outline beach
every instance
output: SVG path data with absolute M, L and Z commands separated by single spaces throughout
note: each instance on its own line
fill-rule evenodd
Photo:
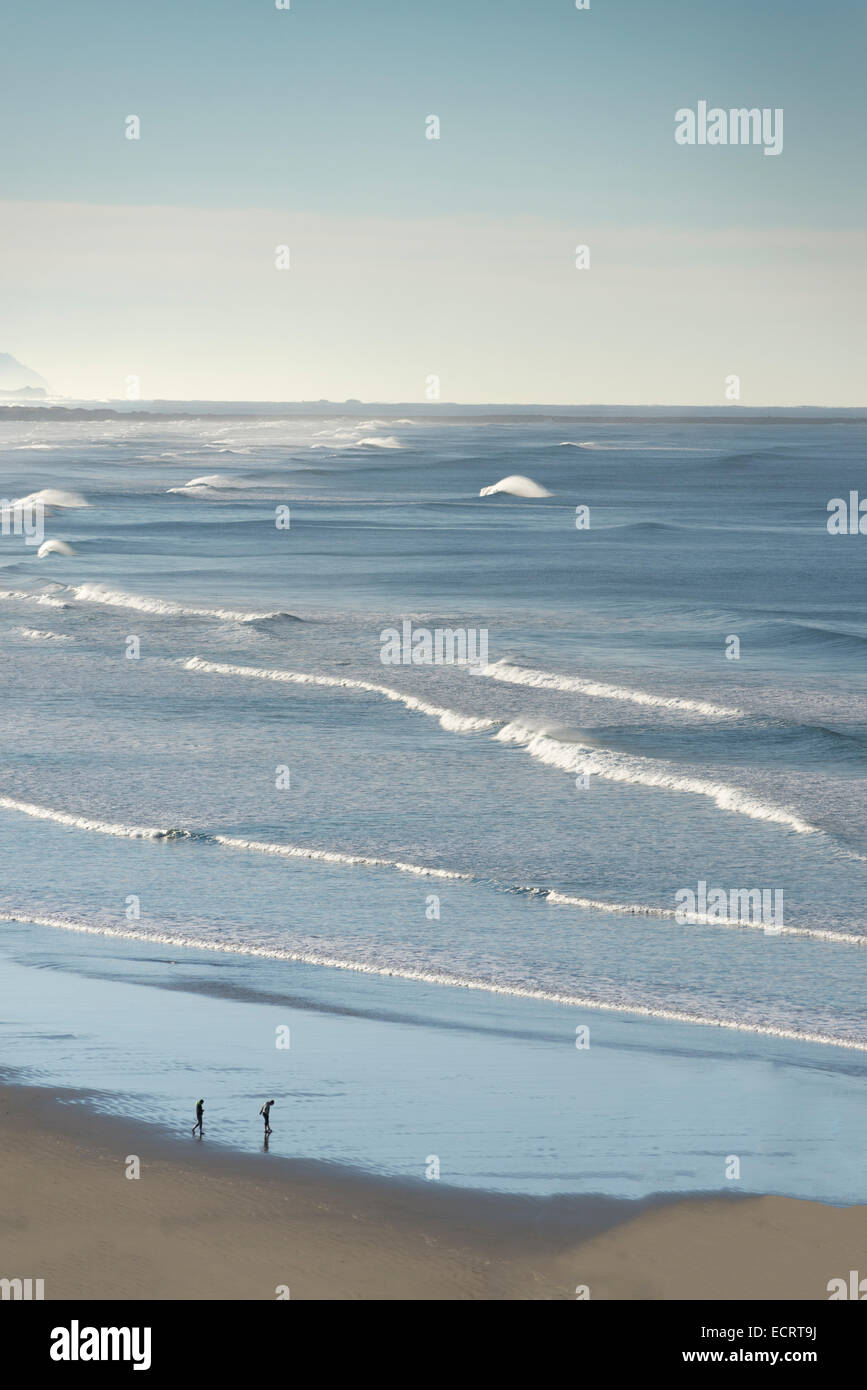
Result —
M 571 1300 L 582 1285 L 590 1299 L 827 1299 L 827 1281 L 862 1264 L 867 1231 L 867 1207 L 842 1209 L 783 1198 L 707 1198 L 639 1203 L 600 1198 L 518 1199 L 461 1192 L 430 1184 L 392 1184 L 290 1163 L 264 1176 L 254 1165 L 208 1148 L 207 1141 L 173 1144 L 127 1122 L 100 1118 L 50 1092 L 5 1087 L 0 1092 L 0 1160 L 4 1175 L 0 1212 L 4 1277 L 43 1278 L 46 1299 L 182 1299 L 255 1300 L 292 1299 Z M 141 1177 L 125 1177 L 132 1154 L 141 1158 Z
M 432 419 L 389 408 L 391 418 L 288 416 L 10 420 L 5 428 L 4 491 L 72 487 L 88 505 L 67 508 L 59 528 L 77 552 L 42 565 L 22 537 L 9 537 L 0 598 L 4 764 L 0 787 L 0 1042 L 4 1091 L 3 1277 L 44 1279 L 47 1298 L 291 1298 L 572 1299 L 816 1299 L 863 1264 L 867 957 L 867 715 L 856 555 L 826 530 L 827 458 L 844 474 L 861 455 L 857 425 L 792 420 Z M 549 495 L 479 494 L 518 468 L 518 456 Z M 486 634 L 486 665 L 444 659 L 463 635 Z M 389 661 L 388 633 L 409 633 L 431 662 Z M 264 1147 L 260 1106 L 273 1097 L 272 1134 Z M 204 1098 L 204 1139 L 191 1138 L 197 1098 Z M 593 522 L 577 532 L 576 506 L 588 504 Z

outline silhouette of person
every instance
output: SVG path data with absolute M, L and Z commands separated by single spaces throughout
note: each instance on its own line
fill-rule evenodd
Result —
M 272 1133 L 270 1122 L 270 1110 L 275 1102 L 272 1098 L 271 1100 L 265 1102 L 261 1108 L 259 1113 L 264 1119 L 265 1133 L 266 1137 Z
M 203 1099 L 198 1099 L 196 1106 L 196 1123 L 193 1127 L 192 1132 L 193 1136 L 198 1128 L 201 1138 L 203 1135 L 203 1117 L 204 1103 Z

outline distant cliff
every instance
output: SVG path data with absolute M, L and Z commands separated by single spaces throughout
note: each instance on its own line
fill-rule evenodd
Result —
M 36 372 L 20 362 L 10 354 L 0 353 L 0 395 L 26 395 L 31 397 L 37 393 L 46 395 L 50 393 L 48 382 Z

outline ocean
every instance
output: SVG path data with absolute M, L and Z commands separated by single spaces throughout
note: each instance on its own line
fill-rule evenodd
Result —
M 729 419 L 414 416 L 409 414 L 0 419 L 0 493 L 10 501 L 45 487 L 79 492 L 89 506 L 52 510 L 44 529 L 76 552 L 40 559 L 18 534 L 0 539 L 3 872 L 0 887 L 0 1025 L 5 1071 L 24 1082 L 74 1088 L 98 1108 L 181 1130 L 205 1094 L 211 1141 L 241 1148 L 259 1142 L 257 1104 L 275 1095 L 273 1152 L 423 1179 L 436 1156 L 445 1182 L 530 1193 L 692 1191 L 727 1187 L 725 1159 L 743 1157 L 743 1189 L 862 1202 L 867 1054 L 867 699 L 866 538 L 828 531 L 829 501 L 849 497 L 863 471 L 863 422 Z M 486 661 L 382 661 L 388 631 L 484 635 Z M 527 498 L 479 491 L 512 473 L 531 477 L 550 495 Z

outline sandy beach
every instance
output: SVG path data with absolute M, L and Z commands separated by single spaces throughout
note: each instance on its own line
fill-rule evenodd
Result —
M 861 1266 L 867 1238 L 867 1207 L 839 1208 L 779 1197 L 670 1199 L 638 1203 L 609 1198 L 522 1199 L 464 1192 L 433 1184 L 398 1184 L 277 1160 L 261 1153 L 235 1157 L 196 1140 L 166 1139 L 158 1129 L 91 1114 L 73 1096 L 20 1087 L 0 1090 L 0 1160 L 4 1177 L 0 1199 L 1 1277 L 44 1278 L 46 1299 L 276 1299 L 282 1286 L 296 1299 L 571 1300 L 585 1284 L 592 1299 L 827 1299 L 827 1281 Z M 132 1155 L 140 1158 L 140 1178 L 125 1176 Z

